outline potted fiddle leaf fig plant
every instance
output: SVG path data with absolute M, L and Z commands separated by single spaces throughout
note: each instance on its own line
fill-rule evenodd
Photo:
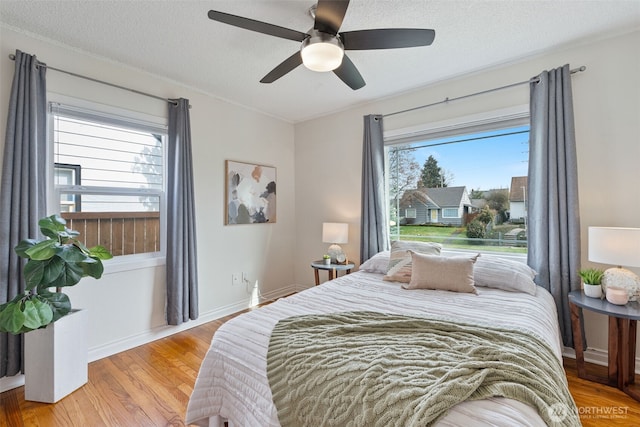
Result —
M 28 239 L 23 240 L 13 249 L 20 257 L 28 259 L 23 271 L 26 284 L 25 291 L 6 303 L 0 305 L 0 331 L 17 334 L 45 327 L 63 317 L 71 311 L 71 304 L 68 296 L 61 291 L 63 287 L 75 286 L 83 277 L 89 276 L 98 279 L 102 276 L 104 269 L 102 261 L 113 257 L 103 245 L 88 248 L 77 239 L 79 232 L 67 228 L 65 220 L 57 215 L 53 215 L 40 220 L 38 224 L 42 233 L 46 238 L 42 240 Z
M 84 277 L 101 278 L 104 270 L 102 261 L 113 257 L 102 245 L 88 248 L 78 239 L 79 233 L 66 227 L 66 220 L 54 215 L 39 220 L 40 230 L 46 238 L 42 240 L 28 239 L 21 241 L 14 249 L 19 256 L 27 259 L 23 272 L 26 283 L 25 290 L 10 301 L 0 305 L 0 331 L 15 334 L 30 332 L 24 335 L 24 356 L 25 400 L 54 403 L 88 382 L 88 319 L 87 310 L 72 309 L 69 298 L 61 289 L 76 285 Z

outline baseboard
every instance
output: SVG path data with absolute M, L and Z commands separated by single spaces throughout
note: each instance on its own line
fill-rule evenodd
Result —
M 295 291 L 298 292 L 304 291 L 304 290 L 313 288 L 316 285 L 307 285 L 297 284 L 299 285 L 295 285 Z
M 259 300 L 252 303 L 251 299 L 245 302 L 239 302 L 223 306 L 219 308 L 200 314 L 198 319 L 187 322 L 177 326 L 162 325 L 142 333 L 103 345 L 89 349 L 88 360 L 92 362 L 148 343 L 166 337 L 247 309 L 258 304 L 269 302 L 298 291 L 299 285 L 294 284 L 263 294 L 259 294 Z M 10 377 L 6 377 L 0 378 L 0 393 L 6 391 L 19 387 L 24 385 L 24 375 L 21 374 Z
M 24 385 L 24 374 L 19 374 L 14 376 L 0 378 L 0 393 L 19 387 Z
M 264 293 L 260 293 L 259 298 L 261 304 L 274 301 L 281 298 L 300 291 L 300 285 L 293 284 L 286 287 L 280 288 L 275 291 Z
M 602 366 L 608 366 L 608 352 L 602 349 L 588 348 L 584 353 L 584 358 L 586 362 Z M 574 359 L 576 358 L 575 351 L 573 348 L 563 347 L 563 356 L 569 358 Z M 636 357 L 636 361 L 635 366 L 636 366 L 635 373 L 640 375 L 640 357 Z

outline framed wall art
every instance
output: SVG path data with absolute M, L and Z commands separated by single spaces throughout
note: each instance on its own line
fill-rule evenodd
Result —
M 226 208 L 225 225 L 265 223 L 276 223 L 276 167 L 226 160 L 225 169 L 225 204 Z

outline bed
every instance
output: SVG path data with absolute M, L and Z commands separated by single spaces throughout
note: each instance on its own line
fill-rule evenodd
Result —
M 545 343 L 553 359 L 561 365 L 561 345 L 554 301 L 548 292 L 538 287 L 530 288 L 528 292 L 517 292 L 491 287 L 477 287 L 477 293 L 454 292 L 426 289 L 405 289 L 406 283 L 383 280 L 383 273 L 373 268 L 366 271 L 358 271 L 274 302 L 257 310 L 245 313 L 227 322 L 217 330 L 201 367 L 187 408 L 186 423 L 204 426 L 223 426 L 226 421 L 229 426 L 281 426 L 267 374 L 267 359 L 272 332 L 284 319 L 328 315 L 332 313 L 376 313 L 434 319 L 443 322 L 459 322 L 483 328 L 497 327 L 520 332 Z M 517 400 L 504 397 L 492 397 L 461 402 L 443 412 L 434 425 L 441 426 L 510 426 L 579 425 L 574 404 L 569 394 L 564 375 L 560 375 L 555 386 L 562 390 L 567 400 L 544 411 Z M 334 423 L 333 425 L 358 425 L 358 423 Z M 383 253 L 379 258 L 389 257 Z

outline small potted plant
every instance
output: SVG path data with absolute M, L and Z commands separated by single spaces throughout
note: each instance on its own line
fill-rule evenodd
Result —
M 578 271 L 584 283 L 584 292 L 586 296 L 596 298 L 602 298 L 602 290 L 601 283 L 603 276 L 604 272 L 602 270 L 594 268 L 591 268 Z
M 331 256 L 327 254 L 323 255 L 323 261 L 325 265 L 330 265 L 331 263 Z

